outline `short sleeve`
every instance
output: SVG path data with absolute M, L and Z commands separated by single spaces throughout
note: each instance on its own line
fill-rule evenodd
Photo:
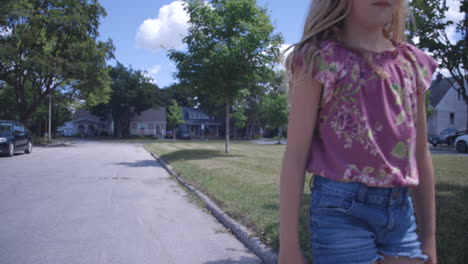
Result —
M 420 49 L 414 46 L 410 45 L 410 50 L 412 54 L 412 59 L 415 65 L 416 75 L 416 94 L 419 95 L 426 92 L 430 87 L 432 83 L 432 78 L 434 73 L 438 66 L 438 62 L 433 58 Z
M 336 49 L 332 42 L 326 42 L 319 46 L 313 65 L 306 67 L 305 66 L 306 57 L 311 45 L 306 45 L 297 52 L 294 59 L 293 69 L 306 69 L 306 73 L 323 85 L 323 90 L 320 105 L 322 106 L 328 103 L 332 98 L 334 88 L 342 70 L 342 64 L 338 63 L 336 56 Z

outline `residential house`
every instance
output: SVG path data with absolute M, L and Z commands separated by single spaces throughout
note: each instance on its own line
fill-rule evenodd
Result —
M 166 107 L 161 107 L 157 109 L 149 109 L 143 112 L 139 115 L 134 115 L 130 122 L 130 135 L 137 135 L 148 136 L 150 135 L 158 137 L 164 137 L 166 129 Z
M 215 120 L 214 117 L 210 117 L 206 114 L 199 108 L 186 107 L 182 107 L 182 116 L 185 123 L 179 125 L 179 131 L 184 132 L 188 132 L 191 137 L 213 136 L 220 137 L 220 129 L 221 123 Z
M 431 93 L 430 100 L 431 105 L 434 111 L 428 119 L 427 125 L 428 129 L 428 134 L 431 135 L 440 134 L 445 129 L 450 128 L 454 128 L 465 131 L 467 123 L 467 105 L 460 94 L 456 91 L 454 87 L 460 87 L 452 78 L 438 78 L 440 79 L 434 80 L 430 88 Z
M 79 109 L 75 112 L 72 122 L 73 129 L 72 130 L 73 135 L 88 136 L 109 135 L 113 134 L 114 127 L 113 123 L 111 119 L 103 120 L 99 117 L 90 113 L 89 111 L 83 109 Z
M 57 132 L 61 135 L 66 136 L 73 136 L 73 123 L 71 120 L 70 122 L 66 122 L 63 126 L 57 128 Z

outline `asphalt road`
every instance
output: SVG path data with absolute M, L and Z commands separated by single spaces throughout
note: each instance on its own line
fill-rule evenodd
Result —
M 248 250 L 208 213 L 187 199 L 187 195 L 155 160 L 139 144 L 79 142 L 69 147 L 43 148 L 35 147 L 31 155 L 19 154 L 12 158 L 0 157 L 0 264 L 92 264 L 96 263 L 129 264 L 182 264 L 261 263 L 259 259 Z

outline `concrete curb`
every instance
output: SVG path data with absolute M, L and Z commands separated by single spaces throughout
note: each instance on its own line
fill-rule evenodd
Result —
M 277 254 L 261 242 L 261 241 L 258 237 L 254 237 L 252 233 L 247 228 L 230 217 L 223 211 L 207 196 L 186 182 L 176 173 L 174 169 L 156 154 L 150 150 L 144 147 L 166 170 L 177 179 L 177 181 L 205 202 L 207 207 L 219 222 L 231 231 L 245 246 L 251 250 L 266 264 L 273 264 L 277 263 Z

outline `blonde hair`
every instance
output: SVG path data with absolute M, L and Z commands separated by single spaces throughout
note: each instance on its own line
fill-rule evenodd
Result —
M 319 51 L 318 47 L 324 40 L 333 40 L 352 50 L 362 54 L 372 70 L 383 78 L 387 75 L 372 62 L 370 55 L 366 51 L 353 47 L 346 46 L 342 41 L 342 31 L 344 24 L 344 20 L 350 11 L 351 7 L 351 0 L 313 0 L 310 7 L 305 24 L 302 37 L 300 41 L 292 45 L 283 51 L 281 55 L 281 62 L 287 51 L 293 48 L 293 50 L 286 58 L 285 64 L 288 81 L 290 82 L 293 71 L 292 66 L 294 58 L 303 47 L 310 43 L 313 44 L 311 49 L 309 49 L 305 55 L 303 72 L 307 73 L 309 69 L 313 67 L 317 55 Z M 407 40 L 405 35 L 408 12 L 407 0 L 400 0 L 399 5 L 393 15 L 392 22 L 382 29 L 385 37 L 393 42 L 399 43 Z M 291 89 L 291 85 L 288 86 L 288 102 L 290 102 Z

